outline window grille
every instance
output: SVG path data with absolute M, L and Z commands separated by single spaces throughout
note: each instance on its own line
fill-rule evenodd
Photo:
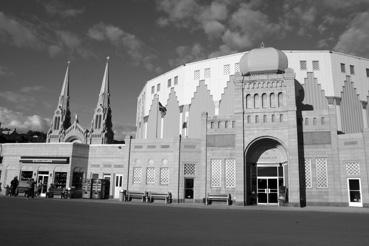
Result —
M 240 73 L 240 70 L 239 63 L 235 63 L 235 73 Z
M 313 70 L 319 70 L 320 69 L 319 65 L 319 61 L 314 61 L 312 62 Z
M 200 70 L 195 70 L 194 73 L 194 80 L 199 80 L 200 78 Z
M 311 164 L 312 160 L 310 159 L 305 159 L 305 182 L 306 188 L 312 188 L 312 175 Z
M 300 70 L 306 70 L 307 69 L 307 65 L 306 60 L 301 60 L 300 63 Z
M 346 162 L 346 174 L 349 176 L 355 176 L 360 175 L 360 164 L 356 161 L 349 161 L 351 162 Z
M 225 162 L 225 182 L 226 188 L 232 188 L 236 187 L 236 164 L 234 159 L 226 159 Z
M 206 78 L 210 78 L 211 75 L 210 68 L 205 68 L 204 73 L 204 77 Z
M 230 73 L 230 65 L 228 64 L 226 65 L 224 65 L 224 75 L 229 75 Z
M 155 168 L 151 167 L 148 167 L 146 171 L 146 183 L 149 184 L 154 184 L 155 182 Z
M 315 160 L 316 168 L 316 176 L 317 188 L 328 188 L 328 182 L 327 163 L 327 159 L 325 158 L 318 158 Z
M 221 183 L 222 169 L 222 160 L 218 159 L 214 159 L 212 160 L 211 161 L 211 187 L 217 188 L 215 187 L 221 187 Z
M 184 175 L 191 176 L 195 175 L 195 164 L 185 163 L 184 166 Z
M 164 168 L 160 168 L 160 184 L 163 185 L 168 185 L 169 183 L 169 168 L 167 167 L 162 167 Z
M 141 183 L 142 169 L 143 168 L 134 168 L 133 171 L 133 183 L 135 184 L 139 184 Z

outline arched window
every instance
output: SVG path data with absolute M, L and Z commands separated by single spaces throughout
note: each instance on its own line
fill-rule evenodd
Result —
M 255 117 L 255 123 L 259 123 L 259 116 L 257 114 Z
M 271 122 L 275 122 L 275 115 L 273 113 L 271 117 Z
M 98 118 L 99 115 L 96 115 L 95 118 L 95 128 L 98 129 L 98 120 L 99 116 Z
M 313 121 L 313 125 L 316 125 L 317 124 L 317 120 L 314 116 Z
M 214 122 L 212 120 L 210 123 L 210 128 L 213 129 L 214 127 Z
M 228 128 L 228 121 L 225 121 L 224 126 L 226 128 Z
M 60 116 L 56 116 L 54 119 L 54 130 L 58 130 L 60 125 Z
M 283 94 L 281 91 L 279 94 L 278 92 L 278 107 L 280 107 L 284 106 L 284 102 L 282 101 L 284 101 Z
M 259 108 L 260 101 L 259 96 L 260 95 L 256 94 L 254 96 L 254 108 Z
M 253 107 L 252 102 L 252 97 L 249 93 L 246 97 L 246 108 L 252 108 Z
M 276 94 L 272 93 L 270 95 L 270 107 L 274 108 L 276 104 L 275 99 L 275 95 Z
M 309 118 L 305 118 L 305 125 L 309 125 Z
M 262 108 L 266 108 L 267 106 L 267 95 L 268 94 L 264 93 L 262 95 Z
M 283 114 L 280 114 L 280 122 L 283 122 L 284 119 L 282 118 L 284 117 Z

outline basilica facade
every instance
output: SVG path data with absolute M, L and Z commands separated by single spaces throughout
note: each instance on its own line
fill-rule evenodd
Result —
M 369 75 L 369 61 L 362 58 L 347 58 L 357 72 L 351 75 L 334 75 L 335 64 L 342 69 L 343 61 L 325 60 L 324 55 L 334 57 L 341 54 L 324 53 L 314 56 L 294 55 L 272 48 L 261 47 L 239 55 L 233 73 L 230 67 L 222 64 L 229 57 L 197 62 L 177 68 L 147 82 L 138 98 L 137 111 L 137 133 L 135 138 L 128 137 L 123 144 L 112 144 L 113 136 L 111 118 L 108 61 L 105 70 L 97 104 L 90 128 L 86 129 L 79 125 L 77 117 L 72 124 L 69 108 L 69 72 L 68 66 L 51 127 L 48 133 L 47 143 L 29 144 L 2 144 L 1 182 L 8 185 L 14 176 L 21 178 L 33 177 L 49 185 L 53 183 L 60 183 L 57 177 L 64 177 L 62 185 L 66 187 L 77 186 L 79 180 L 91 178 L 102 178 L 111 180 L 110 196 L 118 199 L 120 191 L 171 193 L 173 199 L 180 202 L 202 202 L 206 197 L 228 195 L 236 205 L 277 205 L 298 206 L 321 205 L 344 206 L 369 206 L 368 174 L 369 142 L 367 95 L 363 96 Z M 217 76 L 216 63 L 221 64 L 222 76 Z M 311 72 L 307 64 L 312 61 Z M 298 70 L 304 69 L 304 75 Z

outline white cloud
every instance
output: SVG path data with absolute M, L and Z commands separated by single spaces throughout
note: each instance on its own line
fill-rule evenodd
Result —
M 65 2 L 55 0 L 47 3 L 44 6 L 47 13 L 52 16 L 56 16 L 57 15 L 64 18 L 73 17 L 75 17 L 83 13 L 84 13 L 84 9 L 79 9 L 73 8 L 66 6 Z
M 46 132 L 48 129 L 50 125 L 50 121 L 48 118 L 44 118 L 38 115 L 24 115 L 23 113 L 14 111 L 11 110 L 0 106 L 0 123 L 1 121 L 3 127 L 12 128 L 10 129 L 16 128 L 17 130 L 24 131 L 32 130 L 37 131 L 41 131 Z
M 193 61 L 202 59 L 206 57 L 206 55 L 204 51 L 204 48 L 199 44 L 197 43 L 192 46 L 180 46 L 176 48 L 176 58 L 172 59 L 169 60 L 169 65 L 173 67 L 176 66 L 184 64 L 188 62 L 193 62 Z
M 369 48 L 368 44 L 369 38 L 369 14 L 367 11 L 356 16 L 351 22 L 348 27 L 340 36 L 337 43 L 334 48 L 336 50 L 342 52 L 360 56 L 369 57 Z
M 133 34 L 126 32 L 118 27 L 112 25 L 108 25 L 103 23 L 100 23 L 95 25 L 89 29 L 87 35 L 92 39 L 100 42 L 107 41 L 130 56 L 130 57 L 135 65 L 141 65 L 149 71 L 160 72 L 160 67 L 156 66 L 154 63 L 157 58 L 157 56 L 151 52 L 142 40 L 141 40 Z

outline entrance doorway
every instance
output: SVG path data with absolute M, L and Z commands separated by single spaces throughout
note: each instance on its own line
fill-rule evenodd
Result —
M 185 178 L 184 181 L 184 198 L 186 199 L 193 200 L 194 196 L 194 178 Z
M 46 197 L 46 194 L 48 186 L 49 172 L 45 171 L 39 171 L 38 174 L 37 185 L 40 187 L 38 188 L 40 191 L 40 197 Z
M 349 206 L 358 207 L 362 207 L 363 205 L 361 197 L 362 197 L 361 190 L 361 183 L 359 178 L 350 178 L 347 180 L 348 190 Z
M 273 204 L 277 205 L 278 203 L 278 191 L 277 178 L 258 178 L 258 183 L 257 181 L 258 186 L 257 191 L 258 191 L 257 196 L 257 200 L 258 204 Z
M 119 194 L 122 189 L 123 182 L 122 184 L 123 176 L 123 174 L 116 174 L 115 177 L 114 195 L 114 198 L 119 198 Z

